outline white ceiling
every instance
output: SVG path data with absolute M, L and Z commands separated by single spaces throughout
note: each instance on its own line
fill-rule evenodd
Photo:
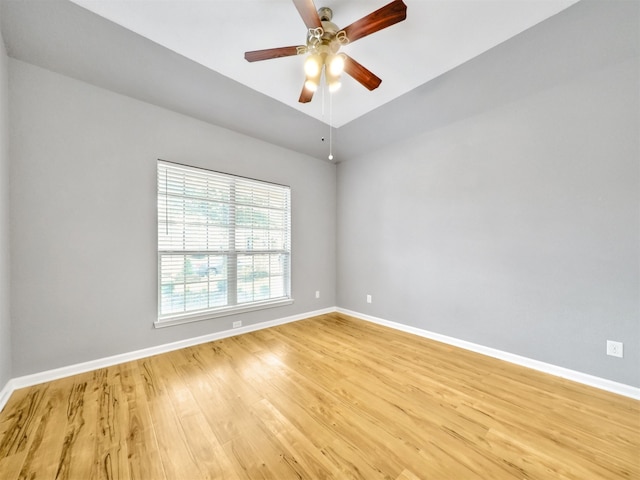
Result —
M 473 58 L 577 2 L 577 0 L 407 0 L 407 20 L 344 47 L 344 51 L 384 80 L 378 89 L 370 92 L 351 78 L 345 78 L 341 89 L 334 95 L 330 106 L 328 93 L 317 92 L 312 103 L 300 104 L 298 99 L 304 78 L 302 70 L 303 59 L 297 56 L 250 63 L 243 59 L 244 51 L 304 44 L 306 29 L 291 0 L 71 0 L 79 5 L 208 68 L 275 99 L 325 123 L 340 127 Z M 333 22 L 342 28 L 386 4 L 391 0 L 316 0 L 316 7 L 329 6 L 334 12 Z

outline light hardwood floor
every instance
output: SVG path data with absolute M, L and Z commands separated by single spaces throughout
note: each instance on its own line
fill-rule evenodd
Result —
M 16 391 L 0 415 L 0 479 L 243 479 L 534 479 L 597 479 L 640 478 L 640 402 L 338 314 L 330 314 L 110 367 Z

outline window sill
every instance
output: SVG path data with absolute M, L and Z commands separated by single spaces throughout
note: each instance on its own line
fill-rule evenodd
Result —
M 154 323 L 154 328 L 161 328 L 188 323 L 207 320 L 225 316 L 234 315 L 270 308 L 293 304 L 294 300 L 291 298 L 285 298 L 271 301 L 267 301 L 244 306 L 240 306 L 224 307 L 203 312 L 197 312 L 178 315 L 169 316 L 157 319 Z

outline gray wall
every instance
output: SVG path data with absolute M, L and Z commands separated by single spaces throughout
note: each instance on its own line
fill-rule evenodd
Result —
M 370 155 L 343 162 L 338 168 L 338 306 L 635 386 L 640 386 L 639 275 L 640 241 L 639 148 L 639 63 L 637 57 L 584 73 L 551 88 L 386 147 Z M 606 339 L 624 341 L 625 359 L 605 356 Z M 365 303 L 367 293 L 373 296 L 372 304 Z
M 13 343 L 13 377 L 229 329 L 233 320 L 241 319 L 245 325 L 335 306 L 335 261 L 336 169 L 333 165 L 83 83 L 10 58 L 9 63 L 9 87 L 11 107 L 11 207 Z M 156 159 L 160 158 L 289 185 L 292 189 L 292 289 L 294 305 L 160 329 L 153 329 L 157 306 Z M 321 299 L 315 299 L 315 290 L 321 291 Z
M 8 61 L 0 31 L 0 391 L 11 377 L 11 354 L 12 350 L 11 335 L 10 300 L 10 282 L 9 273 L 10 269 L 9 242 L 9 144 L 8 131 L 9 127 L 8 118 L 8 69 L 7 65 Z

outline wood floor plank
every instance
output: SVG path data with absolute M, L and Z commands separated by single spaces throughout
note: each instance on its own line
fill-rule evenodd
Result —
M 285 461 L 300 464 L 306 473 L 302 478 L 326 479 L 337 478 L 338 472 L 323 454 L 319 456 L 313 453 L 318 451 L 318 447 L 312 443 L 308 436 L 297 428 L 282 412 L 265 399 L 251 406 L 255 414 L 271 433 L 275 436 L 288 452 L 294 452 L 286 455 Z
M 67 405 L 69 396 L 77 379 L 70 377 L 30 388 L 24 390 L 42 390 L 43 394 L 41 408 L 36 413 L 37 428 L 33 431 L 26 431 L 29 443 L 26 457 L 20 468 L 17 478 L 54 478 L 59 469 L 60 460 L 62 456 L 64 436 L 68 421 Z M 0 468 L 0 479 L 2 472 Z
M 145 372 L 153 379 L 154 391 L 164 392 L 149 401 L 150 416 L 158 445 L 163 471 L 167 478 L 203 478 L 201 470 L 191 451 L 186 437 L 188 433 L 182 427 L 180 414 L 181 410 L 179 403 L 176 398 L 180 396 L 173 391 L 183 389 L 182 385 L 171 384 L 175 381 L 176 375 L 171 362 L 172 352 L 164 356 L 155 356 L 145 360 Z
M 146 381 L 140 371 L 139 362 L 130 362 L 120 366 L 120 381 L 124 397 L 124 402 L 127 409 L 127 434 L 126 438 L 128 457 L 129 477 L 133 480 L 156 479 L 162 479 L 166 478 L 160 457 L 160 452 L 151 416 L 148 399 L 145 392 Z
M 405 469 L 396 479 L 397 480 L 420 480 L 420 478 L 416 475 L 410 471 Z
M 42 388 L 31 389 L 31 395 L 27 395 L 21 398 L 19 403 L 15 405 L 15 414 L 12 422 L 7 427 L 4 433 L 3 457 L 0 457 L 0 471 L 20 471 L 22 478 L 28 478 L 25 470 L 34 465 L 35 455 L 39 451 L 46 429 L 50 422 L 52 409 L 49 401 L 41 408 L 32 402 L 42 403 L 48 386 L 42 386 Z M 26 424 L 26 418 L 20 419 L 25 413 L 32 419 L 28 421 L 37 421 L 38 425 L 33 434 L 29 435 L 25 432 L 34 429 L 24 428 L 25 424 L 19 425 L 24 420 Z M 22 444 L 22 448 L 16 445 L 16 441 Z
M 411 480 L 422 479 L 640 479 L 640 402 L 341 314 L 333 313 L 191 347 L 15 391 L 0 415 L 0 479 L 188 480 L 197 479 L 367 479 Z
M 92 383 L 96 396 L 93 400 L 97 405 L 97 421 L 92 425 L 91 434 L 95 439 L 95 450 L 92 455 L 93 467 L 90 478 L 109 480 L 129 480 L 130 472 L 128 458 L 130 454 L 129 449 L 129 411 L 126 395 L 121 378 L 126 366 L 115 366 L 96 371 Z M 93 399 L 88 398 L 87 403 Z M 92 418 L 87 414 L 88 420 Z
M 38 423 L 39 419 L 43 414 L 42 410 L 48 408 L 42 405 L 47 392 L 48 385 L 45 385 L 28 389 L 23 389 L 15 394 L 14 402 L 8 402 L 6 410 L 11 412 L 2 422 L 2 440 L 0 443 L 0 459 L 13 459 L 14 463 L 26 455 L 30 439 L 30 432 L 35 429 L 34 424 Z M 42 438 L 41 430 L 38 438 Z

